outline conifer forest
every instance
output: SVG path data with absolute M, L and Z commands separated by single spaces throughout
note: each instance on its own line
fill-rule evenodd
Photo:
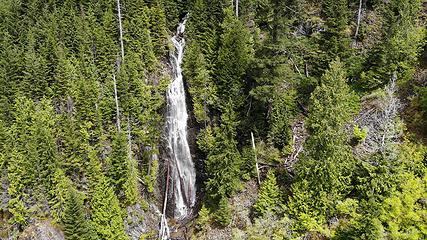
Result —
M 318 240 L 424 240 L 427 236 L 427 0 L 0 0 L 0 239 L 9 240 Z

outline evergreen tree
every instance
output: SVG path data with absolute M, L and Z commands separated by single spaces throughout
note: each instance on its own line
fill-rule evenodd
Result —
M 150 29 L 152 36 L 153 41 L 153 45 L 157 58 L 163 57 L 167 50 L 165 47 L 168 40 L 165 12 L 163 4 L 161 0 L 154 0 L 152 4 L 150 4 Z
M 414 65 L 419 54 L 423 36 L 421 28 L 417 23 L 417 17 L 421 7 L 421 1 L 417 0 L 393 0 L 381 6 L 384 20 L 383 27 L 383 38 L 381 42 L 376 48 L 371 51 L 365 64 L 365 70 L 360 77 L 360 85 L 366 89 L 373 89 L 385 85 L 395 76 L 399 81 L 404 82 L 410 79 L 414 72 Z
M 9 204 L 9 210 L 14 216 L 11 220 L 18 224 L 25 224 L 26 220 L 25 211 L 25 204 L 29 199 L 33 198 L 37 200 L 50 200 L 56 196 L 50 195 L 55 187 L 54 180 L 54 176 L 58 166 L 58 160 L 54 136 L 54 132 L 55 119 L 50 101 L 43 100 L 38 104 L 34 104 L 33 101 L 23 97 L 16 99 L 15 108 L 15 121 L 11 128 L 10 136 L 13 141 L 8 146 L 9 151 L 8 172 L 8 177 L 10 184 L 8 191 L 11 197 Z
M 63 221 L 64 227 L 64 232 L 67 239 L 74 240 L 82 240 L 86 239 L 89 240 L 94 239 L 98 239 L 91 228 L 90 223 L 86 217 L 83 200 L 82 194 L 72 187 L 69 187 L 67 193 L 67 197 L 64 212 L 65 217 Z
M 267 175 L 261 186 L 258 198 L 254 205 L 254 209 L 257 214 L 262 215 L 275 212 L 279 210 L 281 202 L 280 190 L 277 184 L 276 178 L 272 170 L 269 170 Z
M 351 117 L 355 110 L 355 97 L 351 92 L 346 82 L 343 66 L 339 60 L 331 63 L 330 68 L 323 76 L 321 80 L 321 85 L 316 88 L 311 97 L 310 115 L 308 121 L 308 126 L 312 134 L 305 145 L 306 153 L 298 162 L 296 166 L 297 179 L 292 186 L 293 193 L 289 205 L 289 209 L 298 220 L 301 227 L 307 230 L 315 230 L 310 222 L 306 222 L 306 218 L 310 218 L 318 224 L 323 224 L 328 218 L 334 214 L 334 207 L 337 201 L 342 200 L 351 190 L 351 179 L 355 165 L 351 150 L 346 141 L 346 136 L 343 130 L 344 125 Z
M 219 34 L 220 24 L 222 20 L 219 22 L 215 22 L 212 19 L 213 16 L 209 10 L 209 5 L 213 3 L 208 3 L 204 0 L 193 0 L 191 7 L 191 13 L 188 20 L 186 34 L 192 48 L 188 47 L 188 49 L 193 49 L 195 45 L 199 45 L 199 51 L 204 55 L 206 59 L 207 69 L 211 71 L 214 69 L 214 65 L 216 61 L 217 56 L 217 52 L 219 45 Z M 188 53 L 186 53 L 186 59 L 190 58 Z
M 65 210 L 66 206 L 67 197 L 72 183 L 71 183 L 70 179 L 66 176 L 62 170 L 58 168 L 54 174 L 53 181 L 53 186 L 54 186 L 50 193 L 53 197 L 49 202 L 52 211 L 52 215 L 57 222 L 61 222 L 67 214 Z
M 37 184 L 43 185 L 46 191 L 51 191 L 54 187 L 53 182 L 54 174 L 59 166 L 58 157 L 56 146 L 54 127 L 57 121 L 51 101 L 43 100 L 38 104 L 36 105 L 34 110 L 31 129 L 32 135 L 29 145 L 33 145 L 34 149 L 30 148 L 30 152 L 34 151 L 33 159 L 30 158 L 37 174 Z
M 226 197 L 222 197 L 219 201 L 218 208 L 216 212 L 215 213 L 215 219 L 220 225 L 224 227 L 230 225 L 232 219 L 232 215 L 228 200 Z
M 31 122 L 31 115 L 34 107 L 32 102 L 21 97 L 21 98 L 16 99 L 15 110 L 15 123 L 11 126 L 10 133 L 10 138 L 11 140 L 7 146 L 8 152 L 8 158 L 7 169 L 9 184 L 8 193 L 11 198 L 8 203 L 8 210 L 13 216 L 10 222 L 20 225 L 26 224 L 27 220 L 27 210 L 24 204 L 25 198 L 24 189 L 30 187 L 34 177 L 33 165 L 20 148 L 29 142 L 29 129 Z
M 348 26 L 349 17 L 348 0 L 324 0 L 322 9 L 323 13 L 326 20 L 326 29 L 323 33 L 320 40 L 321 48 L 323 53 L 320 60 L 318 68 L 322 70 L 329 65 L 329 63 L 336 59 L 338 57 L 345 59 L 349 56 L 350 46 L 350 39 L 349 34 L 347 30 Z
M 121 194 L 123 190 L 123 186 L 129 177 L 128 172 L 129 174 L 128 167 L 128 149 L 126 135 L 123 133 L 118 133 L 113 137 L 112 147 L 112 151 L 110 160 L 111 162 L 111 166 L 108 172 L 108 174 L 115 189 L 116 193 Z
M 320 84 L 312 94 L 311 98 L 310 115 L 308 122 L 308 126 L 313 133 L 319 133 L 330 128 L 334 130 L 340 129 L 351 117 L 358 109 L 358 101 L 357 97 L 350 89 L 346 82 L 346 72 L 343 63 L 338 59 L 329 65 L 329 70 L 324 74 L 320 80 Z
M 240 177 L 241 157 L 237 147 L 237 143 L 235 139 L 236 135 L 236 127 L 238 123 L 234 111 L 230 108 L 231 104 L 229 104 L 222 116 L 222 122 L 221 127 L 214 129 L 215 136 L 208 153 L 208 156 L 206 160 L 206 172 L 207 174 L 206 187 L 208 195 L 208 199 L 210 199 L 212 204 L 218 203 L 219 199 L 230 197 L 240 185 Z
M 123 240 L 128 239 L 124 231 L 124 228 L 122 214 L 123 214 L 118 201 L 117 197 L 116 197 L 112 188 L 108 182 L 107 178 L 103 176 L 99 176 L 99 179 L 95 186 L 90 204 L 91 206 L 91 220 L 96 233 L 100 239 L 113 240 Z
M 193 109 L 196 119 L 199 123 L 203 123 L 209 122 L 210 108 L 217 105 L 216 92 L 216 87 L 210 75 L 205 57 L 202 52 L 198 44 L 194 42 L 189 46 L 187 47 L 186 56 L 187 56 L 184 63 L 184 73 L 187 79 L 189 87 L 189 92 L 192 98 L 193 104 Z
M 218 97 L 226 102 L 232 100 L 233 107 L 236 109 L 242 106 L 244 102 L 244 89 L 245 85 L 244 76 L 252 60 L 253 56 L 252 40 L 249 32 L 242 22 L 237 19 L 231 9 L 225 9 L 225 17 L 221 26 L 223 30 L 221 37 L 221 44 L 218 54 L 218 58 L 216 66 L 216 72 L 218 91 Z

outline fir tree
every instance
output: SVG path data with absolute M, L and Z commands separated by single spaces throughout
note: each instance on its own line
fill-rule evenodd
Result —
M 64 218 L 63 222 L 64 226 L 64 232 L 67 239 L 74 240 L 82 240 L 86 239 L 89 240 L 94 239 L 98 239 L 94 233 L 90 225 L 91 223 L 86 217 L 83 200 L 82 194 L 72 187 L 69 187 L 67 193 L 67 197 L 65 205 L 64 214 Z
M 218 207 L 215 213 L 215 219 L 220 225 L 224 227 L 230 225 L 232 219 L 232 215 L 228 200 L 226 197 L 222 197 L 219 201 Z
M 349 13 L 348 4 L 348 0 L 325 0 L 322 7 L 323 13 L 326 19 L 326 30 L 323 34 L 321 38 L 321 46 L 324 53 L 322 56 L 320 68 L 327 66 L 331 62 L 338 57 L 345 59 L 349 56 L 350 44 L 350 40 L 349 36 L 347 32 Z
M 95 186 L 90 204 L 91 206 L 91 220 L 94 228 L 99 238 L 109 240 L 123 240 L 128 239 L 124 231 L 124 225 L 122 215 L 122 211 L 120 207 L 119 202 L 108 182 L 107 178 L 103 176 L 100 176 L 98 181 Z
M 308 125 L 312 134 L 305 145 L 306 153 L 298 162 L 296 166 L 297 177 L 296 181 L 292 184 L 293 195 L 289 204 L 289 209 L 298 219 L 301 227 L 309 231 L 318 224 L 323 224 L 325 220 L 334 213 L 334 207 L 336 202 L 343 199 L 351 190 L 351 178 L 355 167 L 355 163 L 349 147 L 346 142 L 346 136 L 343 130 L 343 126 L 350 118 L 354 112 L 355 98 L 353 94 L 346 83 L 345 74 L 342 63 L 336 61 L 330 64 L 330 68 L 323 76 L 321 80 L 321 85 L 316 88 L 311 97 L 310 115 L 308 121 Z M 311 218 L 316 224 L 309 221 L 305 218 Z
M 216 128 L 214 142 L 209 150 L 208 156 L 206 162 L 206 167 L 207 177 L 206 186 L 208 197 L 211 201 L 212 204 L 216 204 L 220 199 L 230 197 L 240 185 L 240 170 L 242 162 L 240 154 L 237 148 L 237 143 L 235 139 L 236 135 L 236 117 L 234 111 L 230 108 L 231 104 L 229 104 L 222 117 L 222 123 L 220 128 Z
M 157 57 L 162 57 L 166 52 L 165 46 L 167 42 L 167 30 L 165 12 L 163 4 L 161 0 L 156 0 L 151 4 L 150 11 L 150 29 L 153 39 L 153 46 Z
M 272 170 L 269 170 L 267 175 L 261 186 L 258 198 L 254 205 L 254 209 L 257 214 L 262 215 L 270 212 L 271 213 L 278 211 L 280 207 L 281 199 L 279 187 L 278 187 L 276 178 Z
M 253 50 L 251 40 L 252 42 L 249 32 L 243 24 L 234 15 L 231 9 L 226 9 L 225 11 L 226 15 L 222 24 L 223 33 L 221 36 L 221 44 L 218 54 L 218 58 L 216 66 L 216 72 L 218 91 L 218 97 L 226 101 L 232 100 L 232 104 L 234 105 L 234 110 L 242 106 L 244 102 L 244 87 L 245 85 L 244 76 L 253 57 Z
M 384 19 L 383 30 L 383 38 L 376 48 L 371 51 L 365 64 L 365 68 L 360 77 L 360 85 L 366 89 L 372 89 L 382 86 L 390 81 L 395 76 L 400 82 L 405 82 L 410 79 L 414 72 L 413 66 L 417 59 L 422 41 L 423 36 L 421 28 L 417 23 L 417 17 L 421 7 L 421 2 L 418 0 L 393 0 L 380 6 L 383 8 L 382 14 Z
M 209 117 L 210 113 L 209 110 L 212 106 L 216 106 L 217 102 L 216 95 L 216 87 L 210 75 L 205 57 L 201 51 L 200 47 L 197 43 L 193 43 L 187 47 L 185 63 L 184 64 L 184 75 L 188 78 L 189 92 L 192 97 L 193 105 L 193 109 L 196 120 L 200 123 L 204 123 L 209 122 Z
M 129 176 L 128 173 L 128 149 L 126 137 L 125 133 L 117 133 L 114 138 L 112 144 L 112 151 L 110 160 L 111 162 L 111 166 L 108 172 L 108 174 L 115 189 L 116 193 L 121 193 L 123 189 L 123 186 Z

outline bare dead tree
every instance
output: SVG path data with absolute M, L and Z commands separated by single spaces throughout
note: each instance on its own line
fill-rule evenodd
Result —
M 308 65 L 309 64 L 305 63 L 305 69 L 304 67 L 305 72 L 304 70 L 305 74 L 305 75 L 308 79 L 309 76 Z
M 117 9 L 118 13 L 119 29 L 120 39 L 121 56 L 121 62 L 124 62 L 124 52 L 123 35 L 123 29 L 122 24 L 121 9 L 120 0 L 117 0 Z
M 117 10 L 118 14 L 119 30 L 119 37 L 120 45 L 121 59 L 116 59 L 116 64 L 117 70 L 119 73 L 120 69 L 120 65 L 124 62 L 124 52 L 123 35 L 122 18 L 121 13 L 121 9 L 120 0 L 117 0 Z M 116 114 L 116 123 L 118 131 L 119 132 L 121 132 L 120 119 L 119 103 L 118 99 L 117 84 L 115 70 L 113 70 L 113 74 L 114 92 L 115 96 Z
M 358 15 L 357 20 L 357 24 L 355 33 L 354 38 L 356 39 L 358 35 L 360 24 L 361 19 L 362 11 L 363 0 L 360 0 L 359 2 Z
M 168 198 L 169 185 L 170 177 L 169 164 L 167 164 L 167 173 L 166 184 L 163 207 L 161 217 L 159 233 L 159 239 L 162 240 L 168 240 L 170 236 L 170 231 L 168 225 L 168 223 L 166 217 L 166 210 Z
M 239 15 L 239 0 L 236 0 L 235 9 L 235 13 L 237 18 Z
M 358 147 L 355 150 L 357 154 L 368 154 L 378 152 L 388 156 L 388 158 L 393 159 L 397 156 L 394 145 L 397 144 L 402 133 L 398 126 L 398 116 L 399 110 L 402 106 L 397 96 L 396 98 L 397 87 L 396 83 L 397 77 L 395 73 L 394 73 L 389 84 L 384 88 L 385 96 L 375 101 L 377 104 L 370 104 L 371 107 L 363 110 L 355 120 L 356 124 L 361 127 L 365 127 L 369 130 L 367 136 L 364 142 Z
M 118 131 L 119 132 L 121 132 L 120 121 L 120 114 L 119 105 L 117 89 L 116 76 L 114 71 L 113 70 L 113 75 L 114 91 L 115 97 L 116 113 L 116 123 Z
M 258 184 L 260 185 L 261 184 L 260 180 L 260 176 L 258 162 L 257 157 L 256 148 L 253 132 L 251 132 L 252 145 L 254 153 L 255 163 L 255 164 L 257 175 Z

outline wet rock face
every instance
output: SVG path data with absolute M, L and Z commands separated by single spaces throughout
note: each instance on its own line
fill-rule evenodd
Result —
M 31 225 L 27 227 L 19 237 L 18 239 L 21 240 L 65 240 L 65 238 L 63 232 L 57 227 L 53 225 L 50 221 L 46 220 L 44 221 L 38 221 Z

